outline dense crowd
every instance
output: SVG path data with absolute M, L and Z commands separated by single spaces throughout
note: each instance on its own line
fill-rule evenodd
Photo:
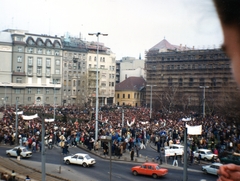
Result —
M 182 121 L 182 118 L 191 117 L 191 121 L 188 122 L 189 125 L 202 125 L 202 135 L 188 135 L 188 142 L 190 150 L 195 150 L 199 148 L 206 148 L 215 150 L 219 153 L 225 150 L 238 152 L 239 134 L 239 128 L 233 123 L 229 124 L 222 118 L 215 115 L 203 118 L 192 112 L 188 113 L 178 112 L 165 113 L 157 112 L 152 112 L 152 119 L 150 119 L 150 110 L 147 108 L 128 108 L 108 107 L 99 111 L 99 119 L 97 140 L 95 140 L 95 117 L 93 108 L 87 108 L 81 109 L 75 106 L 70 106 L 66 107 L 56 107 L 55 112 L 56 121 L 50 122 L 44 122 L 46 143 L 50 138 L 53 143 L 63 147 L 63 153 L 67 154 L 66 146 L 75 146 L 78 144 L 84 144 L 90 149 L 96 149 L 103 148 L 104 154 L 108 154 L 108 145 L 100 141 L 100 136 L 105 135 L 112 136 L 113 144 L 112 152 L 119 156 L 127 149 L 131 150 L 136 148 L 136 152 L 141 147 L 151 141 L 159 143 L 158 152 L 161 146 L 168 145 L 172 143 L 182 143 L 183 141 L 185 122 Z M 18 111 L 23 113 L 23 115 L 33 115 L 38 114 L 38 117 L 31 120 L 24 120 L 22 114 L 16 115 L 15 107 L 7 107 L 7 109 L 1 108 L 2 112 L 2 116 L 0 124 L 0 143 L 13 145 L 17 137 L 16 143 L 23 144 L 34 152 L 41 149 L 42 142 L 41 137 L 42 119 L 48 119 L 53 118 L 54 110 L 52 106 L 21 106 Z M 16 132 L 15 127 L 17 122 L 17 136 L 15 136 Z M 16 117 L 18 120 L 16 123 Z

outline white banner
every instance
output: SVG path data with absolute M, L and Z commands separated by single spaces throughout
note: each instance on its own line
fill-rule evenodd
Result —
M 20 115 L 24 114 L 23 113 L 23 111 L 18 112 L 17 113 L 15 112 L 13 113 Z
M 190 126 L 186 124 L 187 132 L 189 135 L 201 135 L 202 133 L 202 125 L 194 126 Z
M 22 115 L 23 120 L 31 120 L 35 118 L 38 118 L 38 114 L 33 115 L 29 116 Z
M 53 119 L 45 119 L 45 122 L 53 122 L 55 120 Z

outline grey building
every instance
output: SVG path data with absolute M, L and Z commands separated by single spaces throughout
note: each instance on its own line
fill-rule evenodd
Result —
M 62 101 L 61 94 L 62 70 L 62 46 L 61 39 L 56 36 L 41 35 L 28 33 L 28 31 L 22 30 L 8 29 L 0 32 L 0 56 L 3 67 L 0 72 L 2 75 L 0 79 L 0 94 L 3 104 L 8 105 L 14 105 L 18 100 L 18 104 L 29 105 L 41 105 L 45 104 L 52 105 L 60 105 Z

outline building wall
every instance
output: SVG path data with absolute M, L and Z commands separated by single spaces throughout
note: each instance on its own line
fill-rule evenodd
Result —
M 116 105 L 123 106 L 127 106 L 140 107 L 142 104 L 143 94 L 142 92 L 134 91 L 116 91 L 115 93 Z
M 3 31 L 11 34 L 12 43 L 12 54 L 8 56 L 8 62 L 11 62 L 11 72 L 8 76 L 9 83 L 7 87 L 1 86 L 1 96 L 6 93 L 8 98 L 6 104 L 11 105 L 16 104 L 16 100 L 19 104 L 30 105 L 35 104 L 40 105 L 45 104 L 54 105 L 54 94 L 55 96 L 55 104 L 61 105 L 61 84 L 56 84 L 52 82 L 61 82 L 62 76 L 62 63 L 61 42 L 60 38 L 44 35 L 31 34 L 24 30 L 19 30 L 9 29 Z M 49 59 L 51 63 L 47 65 L 47 59 Z M 42 42 L 42 45 L 38 44 L 38 42 Z M 41 52 L 37 51 L 42 48 Z M 29 60 L 31 57 L 31 61 Z
M 170 100 L 172 101 L 172 105 L 177 104 L 185 105 L 186 107 L 191 106 L 196 106 L 201 107 L 203 102 L 203 89 L 199 86 L 208 86 L 210 87 L 205 89 L 206 102 L 206 106 L 212 106 L 212 104 L 217 104 L 221 97 L 219 97 L 224 90 L 224 87 L 230 87 L 232 88 L 226 91 L 236 91 L 236 84 L 232 77 L 229 59 L 221 49 L 215 49 L 211 50 L 196 50 L 168 52 L 161 53 L 158 51 L 150 51 L 146 53 L 147 58 L 146 62 L 147 80 L 147 85 L 156 85 L 153 89 L 153 103 L 158 105 L 157 109 L 171 109 L 170 103 L 166 106 L 166 102 Z M 147 87 L 146 98 L 149 103 L 150 100 L 150 87 Z

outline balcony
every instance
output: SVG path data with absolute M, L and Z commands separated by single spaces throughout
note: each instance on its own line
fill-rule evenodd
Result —
M 13 71 L 12 74 L 14 76 L 26 76 L 26 73 L 24 72 L 17 71 Z

